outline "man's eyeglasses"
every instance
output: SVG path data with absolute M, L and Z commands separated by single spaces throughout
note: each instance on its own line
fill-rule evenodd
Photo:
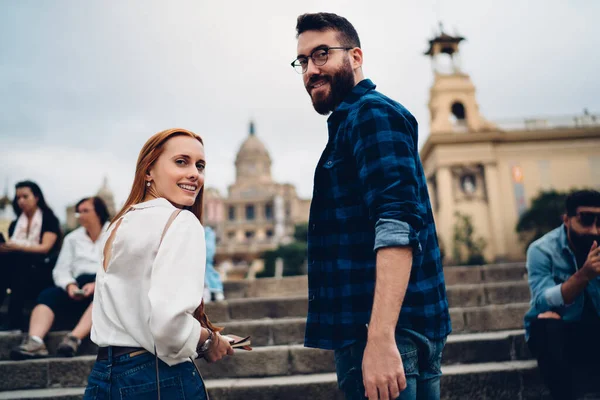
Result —
M 309 57 L 313 62 L 316 66 L 322 66 L 326 64 L 328 60 L 329 51 L 338 49 L 343 50 L 350 50 L 354 47 L 327 47 L 323 48 L 319 48 L 313 51 L 308 57 L 302 56 L 299 57 L 290 64 L 299 74 L 305 74 L 308 68 L 308 63 Z
M 588 228 L 594 225 L 595 223 L 596 227 L 600 228 L 600 213 L 588 212 L 579 212 L 577 214 L 580 224 L 584 227 Z

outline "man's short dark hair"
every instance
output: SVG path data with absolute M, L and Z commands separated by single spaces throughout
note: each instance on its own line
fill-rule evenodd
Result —
M 600 192 L 593 190 L 582 190 L 571 193 L 567 198 L 566 201 L 566 208 L 567 216 L 575 216 L 577 213 L 577 208 L 582 207 L 600 207 Z
M 110 220 L 110 215 L 107 207 L 104 201 L 98 195 L 93 197 L 89 197 L 81 199 L 76 205 L 75 208 L 76 212 L 78 212 L 79 207 L 84 201 L 92 200 L 95 212 L 98 216 L 100 221 L 100 225 L 103 226 L 106 222 Z
M 297 37 L 305 31 L 320 31 L 333 30 L 338 32 L 338 39 L 343 47 L 361 47 L 359 36 L 351 23 L 345 18 L 332 13 L 314 13 L 300 15 L 297 20 L 297 24 L 296 28 L 297 32 Z

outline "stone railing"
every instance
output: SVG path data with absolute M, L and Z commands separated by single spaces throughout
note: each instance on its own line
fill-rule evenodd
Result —
M 586 113 L 579 115 L 550 117 L 528 118 L 497 120 L 491 121 L 501 130 L 507 131 L 536 130 L 546 130 L 571 128 L 583 128 L 600 127 L 600 114 L 593 114 Z

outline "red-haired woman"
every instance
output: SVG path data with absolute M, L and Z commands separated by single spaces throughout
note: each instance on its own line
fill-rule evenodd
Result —
M 125 395 L 129 398 L 156 398 L 158 394 L 157 376 L 160 382 L 160 394 L 162 398 L 206 398 L 204 385 L 190 359 L 201 355 L 210 363 L 234 352 L 231 346 L 210 323 L 199 306 L 202 300 L 206 256 L 203 227 L 200 222 L 202 209 L 205 162 L 203 141 L 198 135 L 183 129 L 171 129 L 159 133 L 150 138 L 143 147 L 138 157 L 132 190 L 123 208 L 113 220 L 104 249 L 103 268 L 97 273 L 91 338 L 99 347 L 98 358 L 90 374 L 84 398 L 120 398 Z

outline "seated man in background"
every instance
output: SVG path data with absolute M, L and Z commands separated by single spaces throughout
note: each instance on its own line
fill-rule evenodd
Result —
M 531 294 L 531 308 L 525 316 L 526 339 L 533 354 L 537 359 L 541 374 L 555 399 L 575 399 L 584 393 L 600 393 L 600 211 L 600 192 L 589 190 L 573 192 L 566 200 L 566 214 L 563 218 L 564 224 L 532 243 L 527 252 L 527 263 L 528 277 Z
M 91 320 L 92 302 L 95 286 L 95 278 L 97 271 L 101 266 L 102 245 L 109 218 L 108 210 L 102 199 L 98 197 L 82 199 L 76 206 L 76 210 L 79 222 L 81 226 L 66 236 L 53 273 L 54 282 L 56 286 L 46 289 L 39 295 L 36 307 L 33 310 L 30 318 L 29 333 L 24 338 L 22 344 L 13 349 L 10 358 L 15 359 L 39 358 L 48 356 L 48 352 L 43 339 L 52 326 L 56 316 L 81 316 L 77 325 L 69 334 L 64 337 L 58 348 L 58 353 L 64 356 L 74 356 L 77 351 L 82 340 L 89 335 L 91 328 Z

